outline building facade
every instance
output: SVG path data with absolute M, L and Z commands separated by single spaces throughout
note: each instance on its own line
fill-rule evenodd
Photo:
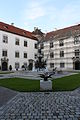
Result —
M 32 33 L 16 27 L 12 25 L 10 25 L 0 22 L 0 69 L 4 71 L 7 70 L 9 70 L 10 65 L 12 66 L 12 70 L 18 70 L 22 69 L 23 64 L 25 68 L 25 69 L 29 66 L 31 70 L 34 64 L 35 58 L 35 54 L 37 54 L 37 49 L 35 47 L 36 42 L 37 44 L 37 40 L 32 34 Z
M 44 59 L 47 60 L 47 65 L 48 69 L 52 69 L 56 67 L 58 68 L 56 69 L 65 70 L 80 70 L 80 25 L 77 25 L 73 26 L 66 28 L 50 32 L 46 34 L 44 45 L 44 50 L 43 48 L 44 54 Z
M 37 60 L 38 51 L 37 44 L 41 43 L 41 50 L 45 60 L 47 64 L 47 67 L 49 70 L 57 67 L 57 69 L 64 70 L 80 70 L 80 24 L 62 29 L 50 32 L 45 35 L 46 34 L 42 33 L 40 29 L 36 28 L 35 29 L 32 33 L 28 31 L 15 27 L 13 24 L 11 25 L 1 22 L 0 23 L 0 69 L 4 71 L 7 70 L 9 70 L 9 67 L 12 66 L 12 70 L 21 70 L 23 65 L 24 66 L 26 70 L 28 67 L 31 71 L 35 65 L 35 61 Z M 41 39 L 41 42 L 40 41 Z

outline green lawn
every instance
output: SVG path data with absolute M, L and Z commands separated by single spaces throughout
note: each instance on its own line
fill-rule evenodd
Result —
M 53 81 L 53 91 L 70 91 L 75 89 L 79 87 L 80 87 L 80 73 L 78 74 L 73 75 L 60 78 L 58 78 L 54 80 Z
M 32 80 L 20 78 L 9 78 L 5 79 L 0 79 L 0 86 L 6 87 L 17 91 L 23 91 L 21 92 L 25 91 L 23 92 L 28 91 L 34 91 L 32 92 L 36 91 L 40 91 L 40 81 L 38 80 Z M 58 78 L 54 80 L 52 80 L 53 87 L 53 91 L 70 91 L 75 89 L 79 87 L 80 87 L 80 73 L 78 74 L 77 74 L 61 78 Z
M 6 74 L 15 73 L 11 71 L 6 72 L 0 71 L 0 74 Z
M 38 80 L 32 80 L 20 78 L 7 78 L 9 79 L 4 79 L 0 80 L 0 86 L 6 87 L 17 91 L 23 91 L 21 92 L 26 91 L 39 91 L 40 87 L 40 81 Z

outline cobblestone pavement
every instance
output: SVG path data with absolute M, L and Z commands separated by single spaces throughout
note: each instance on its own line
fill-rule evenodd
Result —
M 4 106 L 5 107 L 0 108 L 0 120 L 79 120 L 80 114 L 80 88 L 76 90 L 71 92 L 35 92 L 19 93 L 10 101 Z

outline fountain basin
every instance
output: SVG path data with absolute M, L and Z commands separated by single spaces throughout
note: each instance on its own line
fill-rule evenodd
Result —
M 51 92 L 52 88 L 52 81 L 51 80 L 45 81 L 44 80 L 40 80 L 40 89 L 41 91 L 45 91 L 50 90 Z

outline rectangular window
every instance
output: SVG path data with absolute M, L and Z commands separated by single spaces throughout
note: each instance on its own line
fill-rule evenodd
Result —
M 50 48 L 51 48 L 55 47 L 53 46 L 53 42 L 50 42 Z
M 40 45 L 41 50 L 42 49 L 44 49 L 44 44 L 42 42 Z
M 2 52 L 2 56 L 7 57 L 7 50 L 3 50 Z
M 27 58 L 27 53 L 24 53 L 24 58 Z
M 79 56 L 80 51 L 78 50 L 80 49 L 76 49 L 75 52 L 75 56 Z
M 37 54 L 36 55 L 35 53 L 34 58 L 37 59 Z
M 80 36 L 75 36 L 74 39 L 74 44 L 79 44 L 80 42 L 79 38 Z
M 8 36 L 7 35 L 3 35 L 3 43 L 8 43 Z
M 18 58 L 19 58 L 19 52 L 15 52 L 15 57 Z
M 52 51 L 50 54 L 50 58 L 54 58 L 54 53 Z
M 20 65 L 18 64 L 20 63 L 16 62 L 15 65 L 16 70 L 18 70 Z
M 27 68 L 27 63 L 24 63 L 24 67 Z
M 60 63 L 60 68 L 64 68 L 65 67 L 65 63 Z
M 37 49 L 37 44 L 35 42 L 35 49 Z
M 16 38 L 15 43 L 15 45 L 19 45 L 19 40 L 20 39 Z
M 64 46 L 64 40 L 60 40 L 59 42 L 59 46 Z
M 24 41 L 24 47 L 27 47 L 27 41 Z
M 64 51 L 60 51 L 60 57 L 64 57 Z
M 54 63 L 50 63 L 50 68 L 54 68 Z

